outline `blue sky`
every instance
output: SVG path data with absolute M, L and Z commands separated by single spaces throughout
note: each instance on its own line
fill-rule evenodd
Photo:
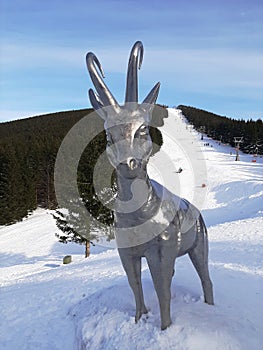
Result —
M 255 119 L 263 117 L 263 4 L 261 0 L 186 0 L 139 1 L 131 0 L 99 0 L 93 1 L 39 0 L 0 0 L 0 121 L 4 121 L 52 112 L 90 107 L 86 92 L 92 85 L 85 66 L 85 56 L 88 51 L 92 51 L 98 56 L 106 75 L 105 81 L 118 101 L 122 103 L 124 98 L 127 62 L 132 45 L 139 39 L 143 42 L 145 51 L 143 64 L 139 76 L 139 97 L 141 101 L 157 81 L 162 82 L 158 102 L 172 106 L 180 104 L 190 105 L 234 118 L 251 118 Z

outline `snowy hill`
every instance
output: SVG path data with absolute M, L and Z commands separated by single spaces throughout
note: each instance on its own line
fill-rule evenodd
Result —
M 116 250 L 99 245 L 92 247 L 90 258 L 84 260 L 84 246 L 59 244 L 54 234 L 58 230 L 50 212 L 38 209 L 32 216 L 17 224 L 0 228 L 1 297 L 0 348 L 8 350 L 56 350 L 87 349 L 91 350 L 128 349 L 225 350 L 262 350 L 263 318 L 263 255 L 262 251 L 263 245 L 263 160 L 259 158 L 255 164 L 249 155 L 241 154 L 239 162 L 235 162 L 234 150 L 228 146 L 220 145 L 213 140 L 204 138 L 201 145 L 207 170 L 200 175 L 198 188 L 199 194 L 198 201 L 202 197 L 203 215 L 208 226 L 210 246 L 210 271 L 215 293 L 215 307 L 204 304 L 199 280 L 187 256 L 177 259 L 172 288 L 172 326 L 165 331 L 160 331 L 160 320 L 158 303 L 148 268 L 144 263 L 142 273 L 146 304 L 150 309 L 149 318 L 141 320 L 138 325 L 134 323 L 135 304 Z M 173 190 L 180 188 L 180 195 L 192 200 L 193 190 L 196 185 L 190 159 L 186 161 L 180 146 L 172 144 L 169 134 L 173 129 L 177 138 L 185 130 L 195 138 L 201 138 L 195 132 L 186 129 L 185 121 L 176 110 L 169 109 L 169 117 L 162 128 L 164 135 L 164 150 L 174 164 L 162 164 L 165 158 L 157 154 L 149 166 L 150 174 L 156 178 L 161 177 L 169 188 Z M 67 254 L 73 255 L 73 262 L 68 265 L 62 265 L 62 257 Z M 180 175 L 174 173 L 180 166 L 183 170 Z

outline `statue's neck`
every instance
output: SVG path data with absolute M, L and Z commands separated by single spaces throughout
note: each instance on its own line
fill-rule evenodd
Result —
M 117 172 L 117 198 L 121 201 L 131 201 L 134 196 L 134 191 L 136 188 L 136 184 L 140 185 L 141 184 L 144 196 L 145 195 L 150 195 L 153 190 L 151 182 L 147 173 L 147 172 L 146 168 L 140 171 L 138 175 L 134 178 L 125 177 L 125 175 L 120 172 Z
M 130 178 L 124 177 L 122 173 L 117 173 L 117 187 L 116 214 L 119 220 L 123 221 L 130 220 L 137 222 L 142 219 L 144 220 L 153 215 L 159 207 L 160 203 L 158 198 L 152 185 L 146 170 L 145 171 L 141 171 L 139 175 L 135 178 Z

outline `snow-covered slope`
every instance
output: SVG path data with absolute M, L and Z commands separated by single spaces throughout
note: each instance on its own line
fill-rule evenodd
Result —
M 116 250 L 97 245 L 93 247 L 91 257 L 84 260 L 84 248 L 77 245 L 65 245 L 58 243 L 54 234 L 58 230 L 50 212 L 38 210 L 31 216 L 18 224 L 0 228 L 1 301 L 1 333 L 0 348 L 10 350 L 24 350 L 121 349 L 159 349 L 194 350 L 215 349 L 222 350 L 231 349 L 262 350 L 263 319 L 263 269 L 262 265 L 263 227 L 263 199 L 263 160 L 258 158 L 256 163 L 251 163 L 251 156 L 242 154 L 239 162 L 234 162 L 234 150 L 228 146 L 220 145 L 209 139 L 204 139 L 202 143 L 203 154 L 206 161 L 207 173 L 206 187 L 202 189 L 208 192 L 203 202 L 203 213 L 208 226 L 210 243 L 210 269 L 215 291 L 215 307 L 204 304 L 199 280 L 187 256 L 178 259 L 176 263 L 176 271 L 172 287 L 172 326 L 165 331 L 160 331 L 160 319 L 157 299 L 148 269 L 144 262 L 142 274 L 146 303 L 150 310 L 149 317 L 135 324 L 134 319 L 135 306 L 132 293 L 129 287 Z M 174 169 L 184 168 L 180 175 L 181 194 L 191 199 L 194 183 L 190 164 L 171 147 L 171 140 L 165 136 L 163 147 L 174 163 L 173 167 L 169 166 L 155 166 L 155 160 L 151 160 L 150 170 L 154 176 L 157 168 L 166 173 L 164 179 L 170 179 L 169 187 L 173 189 Z M 176 110 L 171 110 L 162 130 L 168 134 L 177 127 L 185 127 L 184 122 Z M 73 255 L 73 262 L 68 265 L 62 265 L 62 257 L 67 254 Z M 198 136 L 192 130 L 193 138 Z M 205 181 L 200 178 L 200 185 Z M 209 142 L 209 147 L 203 145 Z

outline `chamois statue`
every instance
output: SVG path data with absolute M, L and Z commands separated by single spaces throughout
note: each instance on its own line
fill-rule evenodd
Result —
M 114 213 L 115 234 L 119 255 L 135 298 L 136 306 L 135 322 L 137 323 L 143 314 L 148 314 L 144 301 L 141 279 L 141 260 L 144 256 L 147 261 L 159 301 L 161 320 L 161 330 L 166 329 L 171 323 L 170 311 L 171 293 L 171 282 L 174 272 L 175 258 L 188 253 L 201 281 L 206 303 L 213 304 L 213 290 L 208 268 L 208 243 L 206 226 L 200 212 L 186 200 L 173 194 L 160 184 L 150 179 L 147 173 L 147 165 L 152 149 L 152 142 L 149 131 L 151 120 L 152 111 L 158 95 L 160 83 L 156 84 L 141 104 L 138 103 L 138 83 L 137 70 L 141 65 L 143 57 L 143 44 L 139 41 L 134 44 L 131 52 L 128 65 L 126 93 L 124 106 L 120 106 L 103 81 L 104 75 L 101 65 L 97 57 L 91 52 L 87 54 L 87 67 L 96 91 L 89 90 L 90 101 L 95 110 L 105 121 L 104 126 L 108 140 L 106 151 L 110 162 L 116 170 L 117 184 L 117 195 Z

